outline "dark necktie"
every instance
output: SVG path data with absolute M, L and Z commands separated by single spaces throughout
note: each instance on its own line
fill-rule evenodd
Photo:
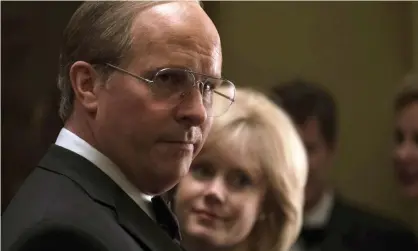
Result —
M 323 228 L 312 228 L 304 227 L 301 232 L 300 237 L 302 240 L 305 247 L 310 248 L 319 246 L 324 240 L 326 236 L 326 231 L 325 227 Z
M 155 214 L 155 219 L 158 225 L 174 240 L 178 242 L 180 242 L 181 238 L 177 219 L 173 213 L 169 208 L 164 200 L 159 196 L 154 196 L 156 197 L 153 197 L 151 201 L 152 201 L 153 210 Z

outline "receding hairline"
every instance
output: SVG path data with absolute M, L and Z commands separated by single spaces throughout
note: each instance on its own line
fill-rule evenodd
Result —
M 146 33 L 148 39 L 153 41 L 153 38 L 148 38 L 157 34 L 162 34 L 167 31 L 172 32 L 169 30 L 177 24 L 181 25 L 188 22 L 183 20 L 188 16 L 194 15 L 190 12 L 190 8 L 185 10 L 177 5 L 172 7 L 176 8 L 180 8 L 184 15 L 179 15 L 178 11 L 168 11 L 167 13 L 163 13 L 163 11 L 156 11 L 155 8 L 166 4 L 173 4 L 175 3 L 180 4 L 183 6 L 197 4 L 198 8 L 196 10 L 200 10 L 204 17 L 210 22 L 217 32 L 216 28 L 211 19 L 207 15 L 203 9 L 200 1 L 183 1 L 176 0 L 172 1 L 161 1 L 153 2 L 146 7 L 141 9 L 140 13 L 137 14 L 134 19 L 130 30 L 131 34 L 136 37 L 138 34 L 141 38 L 141 33 Z M 160 32 L 160 30 L 164 30 L 164 32 Z
M 186 47 L 200 54 L 200 50 L 209 46 L 214 49 L 211 53 L 208 58 L 220 58 L 220 63 L 222 59 L 221 43 L 219 33 L 213 22 L 203 9 L 199 1 L 168 1 L 163 3 L 166 4 L 173 4 L 173 10 L 168 10 L 165 14 L 164 11 L 157 13 L 155 8 L 149 8 L 141 15 L 137 15 L 134 20 L 131 27 L 130 33 L 132 37 L 131 52 L 132 55 L 141 55 L 140 57 L 144 57 L 144 62 L 141 62 L 142 70 L 146 70 L 155 67 L 152 61 L 146 61 L 146 56 L 155 51 L 160 54 L 162 47 L 167 49 L 167 44 L 174 46 Z M 132 58 L 128 58 L 123 64 L 129 64 Z M 157 7 L 163 4 L 156 4 L 151 7 Z M 220 77 L 220 66 L 219 71 L 216 75 Z M 178 7 L 181 11 L 177 12 Z M 198 71 L 201 69 L 193 69 Z M 137 59 L 142 60 L 138 57 Z

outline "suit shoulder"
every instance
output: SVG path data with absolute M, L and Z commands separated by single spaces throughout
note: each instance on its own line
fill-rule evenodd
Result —
M 372 227 L 383 229 L 390 229 L 398 231 L 409 231 L 408 227 L 405 224 L 398 220 L 393 219 L 378 212 L 376 212 L 369 208 L 365 206 L 355 205 L 357 204 L 346 202 L 342 202 L 341 205 L 343 209 L 352 220 L 358 223 L 363 223 L 368 225 Z
M 101 235 L 109 236 L 120 231 L 118 225 L 116 224 L 112 210 L 96 203 L 80 188 L 74 183 L 63 176 L 40 169 L 37 169 L 31 174 L 8 206 L 2 216 L 2 245 L 10 246 L 23 236 L 30 236 L 30 238 L 36 236 L 35 240 L 42 238 L 56 232 L 62 233 L 63 238 L 80 238 L 83 236 L 76 233 L 90 233 L 90 235 Z M 94 222 L 94 226 L 89 223 Z M 43 234 L 38 236 L 38 232 Z
M 407 225 L 402 222 L 383 215 L 373 211 L 369 208 L 360 206 L 353 203 L 345 202 L 340 202 L 340 215 L 350 222 L 350 224 L 357 228 L 367 232 L 374 232 L 387 237 L 388 240 L 398 240 L 399 242 L 403 242 L 415 245 L 417 244 L 417 239 L 415 235 L 411 229 Z
M 103 251 L 108 250 L 104 242 L 92 234 L 87 232 L 82 229 L 70 224 L 54 223 L 44 221 L 24 232 L 14 244 L 10 247 L 2 247 L 6 250 L 14 251 L 39 250 L 47 251 L 51 250 L 82 250 Z
M 19 222 L 25 228 L 24 224 L 32 225 L 46 217 L 51 217 L 51 215 L 61 211 L 64 213 L 71 215 L 78 213 L 78 210 L 72 210 L 77 208 L 81 205 L 93 206 L 93 201 L 74 183 L 66 177 L 38 168 L 36 168 L 27 178 L 21 186 L 7 207 L 2 216 L 2 227 L 6 228 L 17 228 L 16 222 Z
M 413 232 L 405 224 L 375 212 L 367 207 L 363 207 L 347 201 L 337 200 L 337 202 L 332 216 L 333 226 L 343 232 L 347 243 L 356 247 L 368 247 L 369 250 L 397 250 L 402 246 L 401 250 L 409 251 L 418 250 L 418 245 L 417 238 Z

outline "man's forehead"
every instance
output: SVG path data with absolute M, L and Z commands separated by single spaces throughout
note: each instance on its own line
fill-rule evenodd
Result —
M 184 15 L 193 14 L 190 12 L 195 12 L 201 9 L 200 5 L 196 2 L 182 1 L 175 1 L 173 2 L 156 5 L 151 9 L 150 10 L 150 14 L 154 16 L 158 19 L 161 19 L 162 17 L 169 18 L 171 22 L 182 22 L 183 20 Z
M 140 13 L 137 17 L 135 23 L 140 26 L 163 26 L 169 24 L 181 24 L 187 22 L 190 18 L 195 21 L 199 21 L 203 19 L 207 16 L 206 14 L 197 2 L 181 1 L 172 1 L 170 2 L 164 2 L 158 3 Z
M 312 117 L 307 118 L 305 122 L 302 124 L 297 126 L 298 131 L 302 138 L 303 136 L 304 140 L 308 140 L 308 141 L 322 135 L 317 135 L 320 134 L 319 125 L 320 127 L 319 120 L 314 116 L 310 116 Z
M 137 62 L 142 71 L 151 71 L 160 68 L 179 68 L 188 69 L 198 73 L 206 74 L 215 77 L 220 77 L 221 73 L 221 56 L 215 58 L 209 55 L 205 54 L 205 52 L 200 53 L 199 50 L 192 46 L 172 44 L 163 42 L 159 43 L 154 43 L 148 47 L 147 53 L 145 57 L 138 57 Z
M 213 24 L 197 3 L 186 2 L 176 2 L 174 7 L 169 4 L 163 4 L 153 7 L 153 12 L 149 12 L 150 15 L 140 16 L 133 28 L 134 42 L 134 49 L 138 54 L 152 56 L 152 61 L 148 61 L 148 57 L 140 59 L 142 61 L 146 59 L 148 62 L 140 62 L 149 66 L 146 68 L 159 67 L 176 66 L 197 71 L 205 71 L 202 73 L 209 73 L 219 75 L 221 66 L 222 58 L 219 35 Z M 190 9 L 202 12 L 192 17 L 189 11 L 187 15 L 171 12 L 174 10 L 188 11 Z M 144 26 L 143 22 L 146 17 L 152 18 L 155 22 L 149 20 Z M 192 4 L 196 6 L 186 8 L 181 5 Z M 199 18 L 203 19 L 197 22 L 192 21 Z M 155 19 L 155 17 L 163 17 L 160 19 Z
M 210 37 L 207 39 L 219 40 L 219 36 L 215 26 L 211 20 L 197 2 L 171 2 L 168 3 L 156 5 L 148 9 L 139 15 L 134 22 L 132 29 L 134 34 L 150 37 L 152 39 L 157 39 L 166 35 L 173 37 L 177 34 L 183 34 L 186 36 L 191 36 L 194 32 L 202 33 Z
M 312 133 L 317 132 L 319 128 L 319 122 L 318 118 L 314 116 L 310 116 L 306 121 L 304 125 L 306 131 Z
M 418 112 L 418 102 L 414 102 L 405 107 L 402 111 L 397 114 L 397 118 L 396 123 L 399 127 L 403 127 L 407 128 L 414 129 L 418 126 L 418 118 L 416 115 Z

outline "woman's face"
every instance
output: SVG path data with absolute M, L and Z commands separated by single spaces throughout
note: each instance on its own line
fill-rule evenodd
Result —
M 259 217 L 260 208 L 265 192 L 265 183 L 258 167 L 251 156 L 236 153 L 230 148 L 227 154 L 216 152 L 208 152 L 204 149 L 192 164 L 190 171 L 180 182 L 177 188 L 174 205 L 174 210 L 178 217 L 186 247 L 188 242 L 195 246 L 203 245 L 215 248 L 227 248 L 238 244 L 246 239 Z
M 406 106 L 396 114 L 395 135 L 394 161 L 395 163 L 395 172 L 405 194 L 409 197 L 418 198 L 418 100 Z

